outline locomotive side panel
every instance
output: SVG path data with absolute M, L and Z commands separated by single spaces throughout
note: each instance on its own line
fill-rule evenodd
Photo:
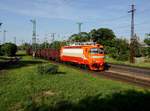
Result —
M 61 53 L 60 57 L 61 55 L 61 60 L 65 62 L 65 61 L 68 62 L 74 62 L 80 64 L 82 64 L 84 59 L 83 60 L 84 55 L 83 50 L 82 48 L 62 48 Z

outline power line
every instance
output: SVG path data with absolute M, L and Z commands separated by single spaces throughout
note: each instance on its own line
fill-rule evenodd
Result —
M 113 22 L 117 20 L 128 18 L 129 18 L 128 15 L 129 14 L 127 14 L 117 17 L 112 18 L 103 20 L 100 21 L 102 22 Z
M 134 25 L 139 25 L 137 26 L 142 25 L 148 24 L 149 21 L 144 21 L 142 22 Z
M 150 12 L 150 8 L 149 10 L 148 8 L 137 12 L 136 14 L 146 14 L 144 13 Z
M 131 25 L 126 24 L 128 25 L 116 26 L 111 28 L 123 29 L 127 28 Z

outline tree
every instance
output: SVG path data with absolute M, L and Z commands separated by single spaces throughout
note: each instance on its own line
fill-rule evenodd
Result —
M 117 51 L 117 58 L 115 59 L 124 61 L 128 60 L 129 54 L 129 44 L 127 40 L 125 39 L 116 39 L 115 43 L 115 47 Z
M 114 33 L 111 29 L 105 28 L 101 28 L 99 29 L 95 30 L 97 29 L 90 30 L 92 31 L 89 33 L 92 38 L 93 41 L 103 45 L 106 46 L 111 46 L 112 44 L 112 40 L 116 38 L 114 37 L 116 37 Z
M 42 44 L 38 45 L 39 47 L 37 48 L 43 48 L 41 49 L 45 48 L 49 48 L 50 44 L 47 42 L 43 42 Z
M 141 45 L 136 38 L 135 40 L 134 38 L 133 43 L 131 43 L 132 46 L 134 50 L 134 56 L 137 57 L 141 57 L 142 56 L 141 51 Z
M 127 40 L 125 39 L 115 38 L 117 39 L 113 40 L 113 44 L 114 46 L 113 47 L 107 46 L 105 48 L 106 52 L 113 58 L 119 60 L 124 61 L 128 60 L 129 54 L 129 44 Z
M 85 32 L 82 32 L 78 35 L 80 36 L 80 40 L 81 42 L 85 42 L 90 41 L 90 37 L 89 33 Z
M 86 42 L 90 40 L 90 37 L 88 33 L 86 32 L 82 32 L 78 34 L 74 34 L 70 36 L 72 37 L 69 38 L 70 41 L 77 42 Z
M 54 41 L 54 42 L 50 44 L 50 48 L 57 49 L 55 50 L 60 50 L 62 46 L 64 46 L 68 43 L 59 41 Z
M 17 51 L 17 46 L 15 44 L 11 43 L 6 43 L 1 46 L 1 50 L 3 55 L 11 56 L 15 56 L 15 55 Z
M 150 38 L 145 38 L 144 41 L 149 47 L 150 45 Z
M 143 47 L 141 48 L 142 56 L 147 57 L 149 57 L 150 59 L 150 48 L 148 47 Z
M 69 41 L 75 42 L 79 42 L 80 40 L 80 36 L 77 34 L 73 34 L 73 36 L 72 34 L 70 38 L 69 36 Z
M 31 47 L 31 45 L 27 43 L 24 43 L 22 44 L 17 48 L 21 50 L 26 50 Z
M 146 38 L 145 40 L 144 38 L 144 42 L 148 45 L 148 47 L 144 47 L 142 50 L 142 51 L 144 55 L 144 56 L 148 56 L 150 59 L 150 38 Z

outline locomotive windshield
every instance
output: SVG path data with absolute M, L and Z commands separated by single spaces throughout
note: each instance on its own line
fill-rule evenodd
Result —
M 92 48 L 91 50 L 90 48 L 90 53 L 93 54 L 104 54 L 104 52 L 103 48 Z

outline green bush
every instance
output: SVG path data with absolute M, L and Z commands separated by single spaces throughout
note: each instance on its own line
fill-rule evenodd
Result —
M 115 59 L 117 58 L 117 49 L 115 47 L 111 47 L 107 46 L 106 48 L 105 46 L 105 53 L 111 55 L 109 56 Z
M 42 75 L 47 74 L 56 74 L 58 71 L 58 67 L 59 69 L 58 65 L 55 65 L 50 64 L 46 65 L 38 65 L 37 68 L 37 73 Z
M 127 61 L 129 57 L 129 44 L 127 40 L 125 39 L 121 39 L 117 38 L 113 40 L 114 45 L 113 47 L 113 43 L 112 46 L 105 46 L 105 52 L 111 56 L 109 57 L 111 57 L 117 60 L 122 61 Z
M 2 55 L 11 56 L 15 56 L 17 51 L 17 46 L 15 44 L 11 43 L 6 43 L 1 46 L 1 51 Z
M 125 54 L 121 54 L 117 55 L 116 60 L 123 61 L 127 61 L 129 58 L 129 53 L 123 53 Z
M 147 57 L 149 57 L 150 59 L 150 47 L 142 47 L 141 52 L 142 52 L 142 56 Z

